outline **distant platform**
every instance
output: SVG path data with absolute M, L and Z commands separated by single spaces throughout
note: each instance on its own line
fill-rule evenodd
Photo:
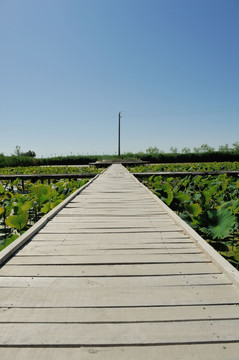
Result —
M 88 164 L 90 165 L 98 167 L 107 167 L 113 164 L 121 164 L 125 166 L 129 165 L 132 166 L 147 164 L 151 163 L 149 161 L 133 160 L 125 160 L 119 159 L 121 160 L 108 160 L 98 161 Z

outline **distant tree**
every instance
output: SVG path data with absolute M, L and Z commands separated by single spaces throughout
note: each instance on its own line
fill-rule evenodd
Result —
M 13 155 L 17 156 L 21 156 L 21 150 L 20 146 L 17 145 L 14 151 L 14 154 Z
M 22 153 L 21 152 L 21 156 L 34 157 L 36 156 L 36 153 L 33 151 L 29 150 L 28 152 Z
M 202 144 L 201 146 L 197 148 L 195 146 L 193 149 L 195 153 L 211 152 L 215 151 L 216 150 L 212 147 L 211 147 L 207 144 Z
M 35 152 L 30 150 L 26 152 L 21 152 L 21 150 L 20 146 L 16 146 L 16 147 L 13 154 L 15 156 L 21 156 L 34 157 L 36 156 Z
M 224 145 L 220 145 L 218 149 L 218 151 L 222 152 L 231 151 L 231 149 L 230 149 L 228 144 Z
M 236 142 L 232 144 L 233 148 L 232 150 L 236 152 L 239 152 L 239 143 L 237 140 Z
M 174 154 L 177 154 L 178 153 L 178 149 L 175 147 L 170 147 L 170 152 Z
M 182 148 L 181 152 L 184 154 L 187 154 L 191 152 L 190 148 L 186 147 Z
M 154 147 L 150 147 L 146 149 L 146 153 L 150 155 L 157 155 L 161 152 L 160 151 L 156 146 Z
M 216 150 L 212 147 L 211 147 L 207 144 L 202 144 L 199 149 L 200 149 L 200 152 L 211 152 Z
M 200 152 L 200 148 L 196 147 L 194 147 L 193 150 L 194 153 L 199 153 Z

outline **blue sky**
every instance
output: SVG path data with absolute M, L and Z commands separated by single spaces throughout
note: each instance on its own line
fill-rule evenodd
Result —
M 0 152 L 11 155 L 18 144 L 23 151 L 34 150 L 38 156 L 81 154 L 113 154 L 117 152 L 117 128 L 118 112 L 121 111 L 121 152 L 143 152 L 152 145 L 167 152 L 172 145 L 180 150 L 185 146 L 192 148 L 205 143 L 216 148 L 220 145 L 231 144 L 239 140 L 239 45 L 239 0 L 0 0 L 0 105 L 1 139 Z

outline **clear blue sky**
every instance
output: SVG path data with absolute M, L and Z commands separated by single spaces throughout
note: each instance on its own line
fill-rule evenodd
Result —
M 239 139 L 239 0 L 0 0 L 0 103 L 1 135 L 0 152 L 10 155 L 18 144 L 22 151 L 34 150 L 38 156 L 81 154 L 112 154 L 117 152 L 117 127 L 118 111 L 122 113 L 121 152 L 145 151 L 151 145 L 167 152 L 172 145 L 180 149 L 186 146 L 193 148 L 205 143 L 216 148 L 220 145 L 231 144 Z

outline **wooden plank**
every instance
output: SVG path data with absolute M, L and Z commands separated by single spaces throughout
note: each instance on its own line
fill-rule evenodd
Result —
M 119 345 L 156 344 L 203 343 L 223 341 L 235 341 L 239 342 L 239 334 L 238 330 L 239 324 L 239 320 L 224 320 L 195 321 L 166 323 L 147 323 L 107 324 L 32 324 L 1 324 L 1 331 L 0 344 L 17 345 L 42 345 L 43 342 L 46 345 L 65 345 L 63 346 L 74 345 L 80 346 L 89 345 L 93 346 L 102 345 Z
M 117 287 L 127 288 L 136 287 L 142 287 L 146 288 L 150 287 L 175 286 L 191 286 L 225 284 L 232 284 L 223 274 L 199 274 L 201 275 L 193 274 L 191 275 L 182 275 L 160 276 L 156 276 L 152 277 L 148 276 L 121 277 L 117 279 Z M 115 287 L 116 279 L 113 277 L 100 277 L 96 278 L 92 277 L 83 278 L 81 277 L 77 278 L 75 277 L 71 278 L 47 277 L 40 278 L 34 277 L 16 277 L 5 277 L 0 279 L 0 288 L 11 287 L 50 287 L 66 289 L 67 288 L 77 288 L 108 287 Z
M 121 216 L 130 216 L 128 215 L 134 216 L 145 217 L 146 215 L 149 216 L 157 216 L 162 217 L 166 215 L 165 211 L 161 211 L 161 209 L 148 209 L 147 212 L 143 209 L 139 208 L 135 208 L 135 209 L 134 213 L 131 212 L 133 211 L 122 206 L 121 208 L 114 207 L 113 209 L 104 209 L 104 213 L 103 215 L 101 209 L 98 209 L 92 206 L 87 210 L 85 207 L 81 206 L 76 207 L 76 206 L 73 207 L 71 202 L 70 204 L 63 209 L 59 215 L 59 217 L 74 216 L 104 216 L 106 215 L 110 217 L 111 216 L 116 216 L 114 217 Z
M 44 360 L 48 359 L 67 360 L 71 359 L 90 360 L 115 360 L 130 359 L 147 360 L 145 359 L 156 360 L 162 359 L 171 360 L 175 359 L 180 360 L 200 360 L 204 359 L 209 360 L 238 360 L 239 343 L 233 343 L 224 342 L 215 344 L 172 345 L 159 346 L 155 345 L 151 346 L 132 346 L 108 347 L 94 347 L 90 346 L 86 347 L 78 347 L 76 346 L 64 348 L 63 347 L 45 348 L 42 345 L 36 348 L 29 348 L 25 347 L 15 348 L 0 348 L 0 355 L 1 359 L 28 360 Z
M 239 294 L 233 285 L 192 286 L 151 287 L 146 289 L 138 287 L 128 288 L 119 288 L 116 281 L 115 287 L 105 288 L 89 288 L 83 289 L 67 288 L 67 291 L 57 288 L 2 288 L 0 295 L 0 303 L 2 307 L 70 307 L 92 307 L 131 306 L 135 307 L 140 306 L 154 306 L 187 305 L 230 304 L 239 304 Z
M 29 264 L 35 264 L 42 265 L 40 264 L 52 265 L 56 264 L 60 265 L 69 264 L 103 264 L 131 264 L 170 263 L 187 263 L 200 262 L 204 263 L 208 261 L 204 255 L 200 253 L 198 254 L 166 254 L 148 255 L 135 255 L 137 254 L 129 255 L 109 255 L 107 251 L 105 255 L 64 255 L 60 256 L 55 255 L 23 256 L 16 254 L 13 258 L 9 260 L 9 264 L 16 264 L 20 265 Z
M 44 228 L 41 232 L 41 233 L 50 234 L 50 233 L 55 234 L 87 234 L 112 233 L 119 233 L 117 234 L 126 233 L 137 233 L 141 232 L 145 234 L 150 233 L 154 233 L 169 232 L 169 231 L 173 232 L 180 231 L 179 227 L 174 227 L 168 228 L 165 226 L 161 228 L 143 227 L 140 228 L 136 227 L 117 227 L 119 228 L 114 227 L 110 228 L 106 227 L 90 228 L 91 227 L 81 228 L 71 228 L 67 227 L 65 229 L 64 227 L 60 229 L 59 227 L 49 228 Z
M 107 308 L 34 308 L 0 308 L 0 323 L 8 322 L 37 323 L 65 323 L 107 323 L 142 322 L 161 322 L 197 320 L 235 319 L 239 319 L 239 306 L 232 304 L 230 305 L 192 306 L 137 307 L 129 307 L 119 308 L 115 307 Z
M 104 222 L 93 223 L 82 222 L 78 222 L 74 223 L 75 222 L 55 223 L 48 223 L 46 227 L 44 228 L 44 232 L 53 232 L 58 233 L 62 231 L 67 231 L 67 232 L 80 230 L 85 229 L 101 231 L 102 230 L 106 230 L 110 231 L 112 230 L 121 232 L 123 230 L 134 230 L 138 232 L 143 231 L 151 230 L 152 231 L 158 231 L 162 229 L 162 231 L 169 231 L 176 230 L 180 231 L 180 228 L 172 222 L 166 222 L 166 226 L 164 222 L 158 222 L 155 224 L 150 224 L 149 221 L 136 224 L 133 220 L 131 223 L 110 222 L 112 223 Z
M 116 277 L 125 276 L 144 276 L 153 275 L 157 276 L 185 274 L 215 274 L 220 273 L 219 269 L 212 263 L 194 263 L 162 264 L 143 264 L 101 265 L 47 265 L 12 265 L 8 263 L 0 270 L 0 278 L 6 276 L 51 276 L 64 277 L 71 276 L 69 277 L 78 276 L 76 277 L 85 276 L 92 276 L 96 277 L 101 276 L 112 276 Z
M 111 226 L 114 225 L 125 225 L 138 226 L 139 224 L 142 226 L 149 225 L 151 224 L 155 226 L 159 225 L 159 227 L 162 223 L 173 224 L 175 223 L 170 219 L 168 218 L 156 219 L 148 218 L 142 219 L 144 218 L 130 217 L 131 216 L 126 217 L 122 217 L 115 219 L 114 218 L 105 216 L 104 218 L 102 217 L 87 217 L 81 218 L 73 217 L 59 218 L 55 219 L 50 222 L 49 221 L 49 225 L 56 226 L 70 224 L 71 226 L 78 225 L 87 225 L 91 226 L 95 224 L 109 224 L 110 221 Z
M 176 242 L 182 242 L 180 241 L 189 242 L 194 242 L 189 236 L 187 236 L 181 232 L 146 232 L 148 233 L 140 232 L 135 232 L 130 233 L 130 239 L 128 233 L 108 233 L 100 234 L 102 233 L 94 234 L 69 234 L 63 233 L 59 234 L 51 233 L 47 234 L 40 231 L 31 241 L 32 243 L 36 240 L 74 240 L 85 241 L 89 242 L 93 240 L 98 242 L 99 244 L 104 241 L 117 241 L 115 242 L 123 241 L 127 243 L 140 242 L 138 243 L 146 242 L 144 243 L 152 242 L 157 243 L 170 241 L 174 240 Z
M 90 247 L 74 246 L 64 245 L 52 246 L 48 245 L 44 246 L 30 247 L 25 248 L 19 251 L 17 256 L 26 255 L 38 256 L 47 254 L 48 255 L 58 255 L 65 256 L 78 254 L 83 255 L 97 255 L 101 256 L 105 254 L 107 250 L 107 255 L 143 255 L 174 254 L 184 253 L 193 254 L 197 254 L 202 252 L 195 246 L 193 247 L 186 247 L 156 248 L 145 248 L 135 247 L 130 249 L 125 247 L 125 245 L 121 246 L 121 248 L 110 248 L 110 246 L 105 246 L 101 248 L 98 248 L 96 243 L 95 246 Z
M 46 248 L 46 251 L 49 255 L 49 252 L 56 248 L 59 249 L 64 248 L 66 252 L 68 248 L 69 249 L 74 251 L 74 254 L 85 250 L 92 250 L 96 249 L 98 250 L 102 249 L 107 250 L 114 250 L 126 249 L 130 250 L 145 249 L 152 250 L 181 249 L 198 249 L 194 243 L 177 243 L 173 242 L 165 243 L 155 243 L 151 244 L 143 243 L 131 243 L 123 242 L 117 243 L 113 242 L 104 242 L 100 243 L 96 241 L 93 241 L 89 243 L 85 242 L 69 241 L 60 240 L 60 241 L 54 240 L 56 241 L 47 241 L 47 245 L 45 241 L 37 241 L 31 242 L 28 246 L 21 249 L 18 253 L 25 254 L 35 252 L 39 253 L 43 249 L 41 248 Z

